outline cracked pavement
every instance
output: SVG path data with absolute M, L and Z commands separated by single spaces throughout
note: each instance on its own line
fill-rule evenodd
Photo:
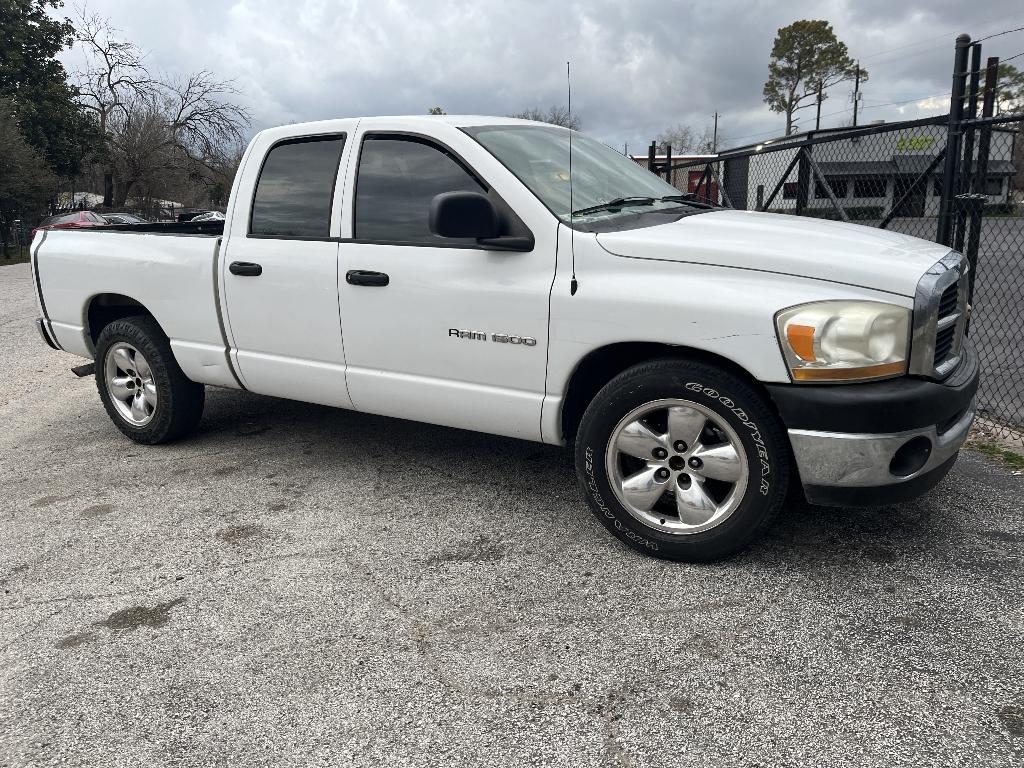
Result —
M 550 766 L 923 765 L 1019 766 L 1024 760 L 1024 478 L 974 453 L 965 453 L 943 485 L 923 500 L 880 510 L 789 508 L 765 539 L 730 561 L 694 567 L 648 559 L 613 541 L 579 499 L 569 458 L 557 448 L 233 392 L 210 390 L 200 433 L 188 440 L 161 448 L 132 445 L 107 421 L 91 379 L 75 379 L 68 369 L 81 361 L 44 347 L 31 324 L 36 313 L 27 264 L 0 268 L 0 765 Z

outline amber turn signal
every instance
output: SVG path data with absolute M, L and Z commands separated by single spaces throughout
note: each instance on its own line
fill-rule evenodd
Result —
M 811 326 L 791 323 L 786 326 L 787 339 L 792 350 L 799 358 L 805 361 L 811 362 L 815 361 L 816 357 L 814 349 L 814 344 L 815 328 Z
M 902 375 L 906 373 L 907 365 L 905 361 L 868 366 L 845 368 L 803 368 L 791 370 L 795 380 L 806 381 L 825 381 L 864 380 Z

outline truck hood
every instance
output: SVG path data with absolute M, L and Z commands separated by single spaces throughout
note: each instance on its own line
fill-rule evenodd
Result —
M 606 251 L 624 257 L 705 264 L 724 267 L 750 269 L 823 280 L 909 296 L 913 296 L 920 278 L 927 269 L 949 252 L 950 248 L 917 238 L 866 226 L 789 215 L 724 210 L 683 217 L 675 221 L 646 228 L 597 234 L 597 240 Z

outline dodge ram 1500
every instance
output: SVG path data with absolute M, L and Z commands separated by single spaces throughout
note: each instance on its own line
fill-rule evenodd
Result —
M 793 489 L 817 505 L 887 504 L 926 493 L 947 474 L 972 422 L 979 365 L 966 339 L 968 266 L 962 255 L 933 243 L 868 227 L 703 205 L 591 137 L 540 123 L 492 117 L 423 116 L 344 119 L 275 128 L 257 133 L 241 160 L 224 221 L 40 231 L 31 248 L 41 336 L 52 347 L 93 360 L 98 393 L 115 426 L 138 443 L 157 443 L 182 437 L 199 423 L 207 384 L 552 444 L 573 446 L 580 487 L 592 510 L 614 535 L 641 551 L 672 559 L 707 560 L 735 552 L 766 528 Z

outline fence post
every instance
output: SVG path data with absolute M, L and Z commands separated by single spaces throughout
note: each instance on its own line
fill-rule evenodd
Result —
M 796 207 L 796 215 L 803 215 L 808 202 L 811 173 L 809 159 L 812 147 L 808 145 L 801 148 L 798 152 L 799 162 L 798 171 Z
M 952 232 L 957 184 L 958 167 L 960 159 L 960 139 L 967 71 L 967 57 L 971 39 L 968 34 L 961 34 L 956 38 L 953 75 L 947 133 L 947 142 L 936 236 L 936 242 L 948 247 L 952 242 Z
M 965 251 L 970 265 L 968 301 L 973 301 L 973 293 L 978 267 L 978 254 L 983 213 L 987 198 L 986 182 L 991 140 L 991 125 L 984 125 L 980 131 L 978 151 L 978 160 L 975 170 L 974 188 L 976 195 L 970 214 L 970 228 Z M 982 118 L 990 118 L 994 115 L 995 93 L 997 86 L 999 57 L 990 57 L 987 61 L 986 76 L 982 104 Z
M 971 57 L 969 87 L 967 100 L 966 119 L 973 120 L 977 115 L 977 107 L 981 62 L 981 42 L 974 42 L 971 47 Z M 962 192 L 969 193 L 978 189 L 972 190 L 972 168 L 975 138 L 975 130 L 973 126 L 969 125 L 964 133 L 963 162 L 961 172 L 960 188 Z M 965 236 L 966 207 L 958 204 L 954 234 L 954 251 L 963 252 Z
M 666 144 L 666 160 L 665 164 L 666 176 L 665 174 L 666 180 L 670 185 L 673 183 L 672 158 L 672 148 L 671 144 Z
M 655 172 L 656 145 L 654 141 L 652 141 L 649 146 L 648 151 L 648 171 Z

